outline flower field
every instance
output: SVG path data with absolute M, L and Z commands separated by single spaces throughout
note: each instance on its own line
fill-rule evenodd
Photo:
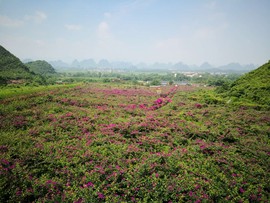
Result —
M 170 86 L 162 87 L 162 93 L 158 95 L 156 89 L 150 87 L 92 83 L 74 87 L 49 90 L 0 100 L 0 202 L 155 202 L 267 202 L 270 198 L 270 112 L 243 106 L 233 106 L 217 100 L 210 100 L 204 95 L 210 90 L 187 86 Z

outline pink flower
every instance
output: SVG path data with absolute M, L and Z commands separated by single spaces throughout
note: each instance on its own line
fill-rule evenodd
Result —
M 202 109 L 202 105 L 198 103 L 197 104 L 196 102 L 195 107 L 200 109 L 201 107 Z
M 147 107 L 143 104 L 141 104 L 140 103 L 139 108 L 144 109 Z
M 241 187 L 239 190 L 240 193 L 244 193 L 246 191 Z
M 65 116 L 67 117 L 70 117 L 74 115 L 70 112 L 69 112 L 68 113 L 67 112 Z
M 200 187 L 200 185 L 196 185 L 195 188 L 195 189 L 199 189 Z
M 89 182 L 84 186 L 89 187 L 94 187 L 94 184 L 91 182 Z
M 189 151 L 185 148 L 183 148 L 182 151 L 183 153 L 187 153 L 185 152 Z
M 158 104 L 162 104 L 163 100 L 160 98 L 156 100 L 155 103 Z
M 117 125 L 112 123 L 107 126 L 110 128 L 112 128 L 117 127 L 115 126 Z
M 104 199 L 105 197 L 102 193 L 98 193 L 98 198 L 100 199 Z
M 19 188 L 16 192 L 16 195 L 19 196 L 23 193 L 22 192 Z
M 205 149 L 207 147 L 205 145 L 201 145 L 200 148 L 201 149 Z
M 84 200 L 81 198 L 76 201 L 73 202 L 75 203 L 80 203 Z

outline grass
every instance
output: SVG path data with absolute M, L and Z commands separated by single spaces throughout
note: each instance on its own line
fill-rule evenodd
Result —
M 0 87 L 0 99 L 17 96 L 30 94 L 38 92 L 42 92 L 44 91 L 51 90 L 64 87 L 73 87 L 77 85 L 79 85 L 75 83 L 75 84 L 52 85 L 40 86 L 27 86 L 17 85 L 5 87 L 6 86 Z

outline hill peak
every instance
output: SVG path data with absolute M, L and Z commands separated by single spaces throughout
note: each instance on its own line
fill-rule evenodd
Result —
M 36 61 L 32 61 L 25 64 L 30 70 L 37 74 L 39 74 L 43 76 L 45 75 L 49 75 L 54 74 L 56 73 L 54 68 L 52 67 L 53 66 L 46 61 L 44 60 L 38 60 Z

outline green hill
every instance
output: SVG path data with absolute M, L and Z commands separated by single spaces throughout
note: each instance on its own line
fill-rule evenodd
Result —
M 230 96 L 237 97 L 237 98 L 250 100 L 259 104 L 266 105 L 270 105 L 270 60 L 269 62 L 254 70 L 244 75 L 234 82 L 231 86 L 230 90 L 228 91 L 228 95 Z
M 51 75 L 56 73 L 54 68 L 47 62 L 43 60 L 39 60 L 35 61 L 29 62 L 25 64 L 30 70 L 31 71 L 35 73 L 40 75 L 45 76 Z
M 4 83 L 11 80 L 27 79 L 31 79 L 36 75 L 28 69 L 19 59 L 8 51 L 3 47 L 0 44 L 0 82 L 3 83 Z

